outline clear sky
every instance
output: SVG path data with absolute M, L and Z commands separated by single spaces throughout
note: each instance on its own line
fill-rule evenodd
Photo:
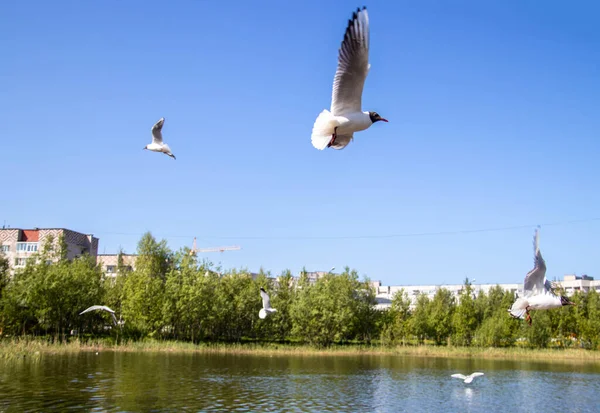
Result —
M 467 1 L 371 1 L 367 4 L 371 27 L 370 70 L 363 96 L 363 110 L 375 110 L 390 121 L 356 134 L 353 142 L 342 151 L 314 149 L 310 141 L 312 125 L 320 111 L 329 107 L 338 49 L 349 17 L 360 4 L 349 0 L 288 2 L 280 1 L 76 1 L 8 0 L 0 13 L 0 110 L 2 114 L 0 221 L 12 227 L 64 227 L 100 237 L 100 253 L 134 252 L 141 234 L 149 230 L 176 250 L 198 238 L 198 247 L 240 245 L 243 250 L 202 255 L 227 267 L 264 268 L 276 274 L 288 267 L 295 273 L 305 265 L 308 270 L 342 269 L 346 265 L 385 284 L 460 283 L 467 276 L 481 282 L 520 282 L 532 265 L 532 236 L 536 224 L 542 225 L 540 240 L 550 279 L 574 272 L 599 277 L 600 77 L 600 2 Z M 150 128 L 161 117 L 167 118 L 162 133 L 178 160 L 141 149 L 151 141 Z M 455 231 L 499 228 L 503 230 L 461 233 Z

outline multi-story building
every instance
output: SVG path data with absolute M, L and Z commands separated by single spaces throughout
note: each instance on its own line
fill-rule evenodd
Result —
M 429 299 L 433 298 L 438 290 L 443 288 L 449 291 L 455 297 L 457 304 L 460 300 L 460 294 L 464 288 L 464 284 L 434 285 L 407 285 L 383 286 L 380 281 L 374 281 L 371 283 L 375 290 L 377 303 L 376 308 L 381 309 L 386 309 L 390 307 L 395 294 L 402 290 L 407 294 L 411 303 L 410 307 L 414 309 L 417 299 L 420 294 L 425 294 Z M 577 291 L 589 292 L 592 288 L 600 293 L 600 280 L 595 281 L 593 277 L 587 276 L 565 275 L 563 281 L 555 281 L 557 285 L 565 289 L 566 294 L 570 295 Z M 472 284 L 472 289 L 475 296 L 481 291 L 488 293 L 490 289 L 498 286 L 504 290 L 523 296 L 523 283 L 515 283 L 513 284 Z
M 41 250 L 45 242 L 52 236 L 54 243 L 58 243 L 59 237 L 63 234 L 67 247 L 67 258 L 72 259 L 86 253 L 92 256 L 97 256 L 99 239 L 90 234 L 84 234 L 72 230 L 61 228 L 37 228 L 31 229 L 9 228 L 0 229 L 0 249 L 4 255 L 8 258 L 11 269 L 24 267 L 27 261 L 34 254 Z
M 119 254 L 97 254 L 97 264 L 101 266 L 102 272 L 108 276 L 117 276 L 118 258 Z M 123 253 L 122 256 L 124 266 L 127 271 L 131 271 L 135 269 L 135 263 L 137 256 L 136 254 L 127 254 Z
M 570 275 L 565 275 L 563 281 L 559 283 L 563 289 L 564 288 L 567 295 L 570 295 L 578 291 L 587 292 L 593 289 L 600 293 L 600 280 L 594 280 L 594 278 L 589 276 L 585 274 L 580 276 L 576 276 L 575 274 L 568 274 Z

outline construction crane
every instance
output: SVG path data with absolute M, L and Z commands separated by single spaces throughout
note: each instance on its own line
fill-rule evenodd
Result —
M 198 249 L 196 243 L 196 237 L 194 237 L 193 245 L 191 250 L 190 251 L 190 255 L 196 255 L 196 253 L 201 252 L 221 252 L 228 251 L 239 250 L 242 248 L 238 246 L 212 247 L 214 248 L 204 248 Z

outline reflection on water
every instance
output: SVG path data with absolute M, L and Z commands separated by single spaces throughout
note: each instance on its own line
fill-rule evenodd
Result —
M 76 355 L 46 356 L 37 361 L 0 362 L 0 411 L 59 411 L 72 410 L 95 411 L 166 411 L 223 412 L 227 411 L 294 412 L 535 412 L 541 411 L 586 412 L 598 411 L 596 395 L 600 390 L 600 367 L 596 364 L 558 364 L 489 360 L 429 358 L 397 356 L 264 356 L 198 354 L 89 352 Z M 468 385 L 449 376 L 455 372 L 469 374 L 474 371 L 482 371 L 486 374 Z

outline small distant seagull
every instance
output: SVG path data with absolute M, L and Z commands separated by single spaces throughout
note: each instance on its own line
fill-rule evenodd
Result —
M 353 133 L 367 129 L 374 123 L 378 121 L 389 122 L 374 111 L 362 112 L 362 95 L 365 81 L 370 68 L 369 59 L 369 22 L 367 10 L 365 6 L 363 9 L 358 8 L 353 14 L 352 18 L 348 23 L 342 43 L 338 53 L 338 64 L 334 80 L 331 107 L 331 111 L 323 110 L 318 116 L 313 126 L 311 137 L 312 145 L 317 149 L 322 150 L 328 147 L 340 150 L 346 147 L 353 138 Z
M 143 149 L 145 149 L 156 152 L 161 152 L 175 159 L 176 159 L 168 145 L 164 142 L 163 144 L 162 129 L 165 120 L 163 116 L 152 128 L 152 143 L 145 146 Z
M 485 374 L 481 372 L 475 372 L 471 374 L 467 376 L 466 376 L 462 374 L 452 374 L 451 377 L 456 378 L 463 380 L 464 380 L 464 383 L 471 383 L 475 377 L 482 376 Z
M 260 294 L 262 298 L 263 303 L 263 307 L 259 312 L 259 316 L 261 319 L 265 319 L 269 313 L 276 312 L 277 310 L 271 307 L 270 300 L 269 296 L 262 286 L 260 289 Z
M 88 308 L 79 314 L 80 315 L 81 315 L 87 312 L 97 310 L 103 310 L 108 312 L 112 314 L 111 315 L 116 326 L 117 325 L 119 324 L 117 320 L 115 315 L 115 311 L 106 306 L 99 305 L 95 305 Z
M 541 253 L 539 246 L 539 227 L 535 230 L 534 237 L 534 268 L 526 274 L 524 281 L 524 293 L 523 297 L 518 297 L 508 311 L 513 318 L 525 318 L 530 326 L 532 322 L 529 310 L 547 310 L 568 305 L 576 305 L 565 296 L 557 295 L 554 291 L 554 285 L 545 277 L 546 271 L 546 265 Z

